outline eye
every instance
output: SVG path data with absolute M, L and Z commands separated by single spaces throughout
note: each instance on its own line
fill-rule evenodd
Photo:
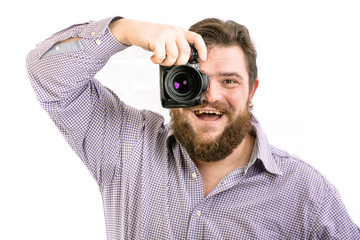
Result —
M 236 83 L 236 81 L 231 79 L 227 79 L 223 81 L 225 84 L 232 84 Z
M 223 88 L 230 89 L 236 88 L 239 87 L 239 81 L 238 81 L 235 79 L 228 78 L 221 81 L 223 82 L 221 83 L 223 87 Z
M 225 85 L 227 87 L 233 87 L 237 85 L 238 83 L 238 81 L 234 79 L 226 79 L 222 81 L 223 85 Z

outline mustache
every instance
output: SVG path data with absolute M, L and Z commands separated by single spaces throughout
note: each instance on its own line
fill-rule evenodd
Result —
M 210 103 L 205 100 L 204 100 L 201 105 L 200 105 L 193 107 L 184 108 L 184 110 L 191 111 L 195 109 L 202 108 L 213 108 L 218 110 L 226 114 L 231 114 L 235 112 L 235 111 L 234 107 L 230 106 L 220 102 L 221 101 L 215 101 L 217 102 Z

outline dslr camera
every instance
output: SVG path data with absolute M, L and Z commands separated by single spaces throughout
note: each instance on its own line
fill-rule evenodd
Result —
M 169 67 L 160 65 L 160 87 L 161 103 L 164 108 L 180 108 L 196 106 L 202 104 L 202 93 L 209 88 L 209 81 L 208 77 L 200 72 L 200 65 L 197 50 L 193 47 L 191 47 L 191 54 L 189 60 L 185 65 L 171 66 Z

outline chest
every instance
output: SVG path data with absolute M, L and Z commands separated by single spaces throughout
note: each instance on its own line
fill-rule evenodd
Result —
M 306 219 L 305 212 L 302 205 L 300 205 L 294 201 L 289 203 L 287 194 L 280 192 L 273 191 L 272 187 L 254 188 L 248 188 L 253 184 L 245 180 L 234 185 L 230 183 L 231 179 L 222 179 L 204 199 L 202 190 L 203 186 L 201 179 L 195 178 L 192 184 L 186 184 L 186 189 L 169 189 L 168 196 L 168 220 L 176 240 L 187 235 L 187 239 L 282 239 L 289 236 L 289 231 L 292 232 L 294 238 L 300 239 L 306 235 L 306 228 L 307 222 L 302 219 Z

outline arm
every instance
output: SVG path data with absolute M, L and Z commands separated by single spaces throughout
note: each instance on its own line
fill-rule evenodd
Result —
M 37 46 L 37 48 L 30 52 L 27 58 L 27 67 L 30 79 L 41 103 L 58 101 L 59 94 L 69 91 L 66 87 L 72 88 L 76 85 L 86 84 L 105 64 L 110 57 L 119 51 L 123 50 L 128 45 L 135 45 L 155 53 L 151 59 L 155 63 L 160 63 L 164 65 L 183 64 L 187 62 L 190 54 L 190 50 L 189 43 L 194 44 L 198 51 L 200 57 L 204 60 L 206 59 L 206 47 L 200 35 L 183 29 L 167 25 L 147 23 L 134 20 L 120 19 L 106 19 L 101 21 L 88 24 L 75 25 L 68 28 L 55 34 Z M 75 41 L 79 42 L 77 51 L 64 50 L 70 54 L 64 54 L 63 49 L 67 49 L 68 44 Z M 62 83 L 62 87 L 58 89 L 52 89 L 51 93 L 45 90 L 44 84 L 49 85 L 46 87 L 53 88 L 49 83 L 54 84 Z M 61 67 L 69 68 L 74 67 L 75 72 L 69 70 L 61 73 L 55 72 Z M 88 59 L 78 59 L 77 56 L 83 54 Z M 112 35 L 108 33 L 107 25 L 109 24 Z M 116 38 L 118 44 L 113 41 L 112 36 Z M 75 62 L 83 65 L 73 66 Z M 51 68 L 45 63 L 52 63 Z M 79 77 L 73 74 L 79 74 Z M 43 94 L 47 94 L 46 98 Z
M 122 149 L 131 143 L 123 142 L 129 138 L 120 136 L 128 134 L 135 140 L 141 129 L 143 119 L 141 113 L 122 103 L 113 92 L 100 84 L 93 76 L 101 69 L 112 55 L 126 48 L 125 45 L 135 45 L 154 52 L 154 56 L 150 59 L 156 63 L 169 64 L 186 62 L 188 57 L 183 56 L 189 47 L 187 41 L 201 48 L 205 46 L 196 34 L 177 28 L 165 25 L 146 23 L 132 20 L 112 19 L 106 19 L 101 21 L 73 26 L 55 34 L 37 46 L 27 57 L 27 66 L 28 74 L 41 106 L 47 111 L 54 122 L 76 153 L 83 161 L 99 184 L 105 184 L 110 182 L 120 158 L 127 157 Z
M 312 234 L 310 239 L 360 239 L 360 230 L 352 220 L 348 214 L 346 209 L 336 189 L 331 185 L 327 185 L 321 202 L 317 211 L 314 221 L 313 229 Z
M 183 29 L 167 25 L 150 23 L 126 19 L 118 19 L 120 20 L 112 21 L 108 27 L 119 43 L 126 45 L 135 45 L 140 47 L 155 54 L 151 57 L 153 63 L 167 66 L 185 64 L 188 60 L 190 53 L 189 44 L 193 44 L 198 51 L 201 60 L 205 61 L 207 53 L 206 46 L 200 35 Z M 63 41 L 59 42 L 59 44 L 81 40 L 81 37 L 72 37 Z
M 135 45 L 141 47 L 146 50 L 153 52 L 154 54 L 151 58 L 153 63 L 167 66 L 184 64 L 189 60 L 190 50 L 189 44 L 194 45 L 198 52 L 201 60 L 205 61 L 207 52 L 205 43 L 200 35 L 184 29 L 168 25 L 148 23 L 134 20 L 120 19 L 121 20 L 113 21 L 109 26 L 110 30 L 118 41 L 126 45 Z
M 127 47 L 117 42 L 108 29 L 108 24 L 114 19 L 110 18 L 99 21 L 83 24 L 75 25 L 54 34 L 39 45 L 27 55 L 26 66 L 31 83 L 40 104 L 47 112 L 67 141 L 72 148 L 85 164 L 99 184 L 110 180 L 104 179 L 102 171 L 105 165 L 103 160 L 105 153 L 112 150 L 110 145 L 101 143 L 110 123 L 108 116 L 115 113 L 121 119 L 122 107 L 116 96 L 100 84 L 94 77 L 97 72 L 101 70 L 111 56 Z M 108 167 L 114 168 L 115 157 L 109 158 Z M 114 136 L 109 136 L 108 141 L 115 141 Z

